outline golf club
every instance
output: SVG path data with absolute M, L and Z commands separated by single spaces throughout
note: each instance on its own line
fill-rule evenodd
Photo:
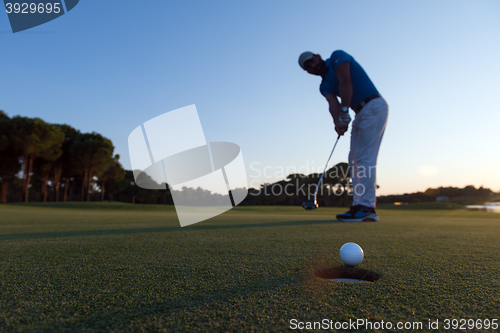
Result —
M 320 178 L 315 191 L 314 196 L 314 202 L 312 203 L 308 202 L 304 202 L 302 206 L 304 209 L 308 210 L 312 210 L 318 208 L 317 200 L 317 196 L 318 190 L 324 175 L 326 171 L 333 153 L 338 142 L 340 137 L 340 135 L 339 135 L 332 150 L 324 169 L 324 170 Z

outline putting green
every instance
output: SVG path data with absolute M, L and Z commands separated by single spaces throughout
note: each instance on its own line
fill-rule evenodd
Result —
M 238 207 L 210 220 L 183 228 L 179 227 L 174 207 L 119 204 L 73 203 L 42 205 L 0 205 L 0 331 L 175 331 L 285 331 L 290 329 L 292 320 L 299 322 L 330 320 L 335 322 L 364 319 L 374 322 L 422 322 L 425 330 L 428 321 L 439 319 L 440 325 L 447 319 L 493 319 L 499 317 L 500 289 L 500 214 L 454 210 L 379 210 L 380 223 L 346 223 L 333 220 L 334 215 L 346 209 L 322 208 L 308 212 L 300 207 Z M 355 242 L 363 248 L 366 257 L 359 268 L 381 274 L 382 278 L 372 283 L 339 283 L 315 277 L 314 270 L 342 266 L 337 251 L 345 242 Z

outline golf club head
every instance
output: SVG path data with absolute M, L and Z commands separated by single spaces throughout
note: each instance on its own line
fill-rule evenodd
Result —
M 317 208 L 319 204 L 313 203 L 304 202 L 302 206 L 304 209 L 308 210 L 312 210 Z

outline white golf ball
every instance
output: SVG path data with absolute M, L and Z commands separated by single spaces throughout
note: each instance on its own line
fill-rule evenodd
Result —
M 363 261 L 364 255 L 363 249 L 357 244 L 355 243 L 350 242 L 345 244 L 340 248 L 340 249 L 339 253 L 341 261 L 346 265 L 350 266 L 354 266 L 358 265 Z

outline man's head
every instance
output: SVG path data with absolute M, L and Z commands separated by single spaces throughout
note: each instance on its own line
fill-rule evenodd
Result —
M 324 75 L 326 63 L 322 59 L 320 55 L 308 51 L 302 53 L 299 57 L 299 65 L 310 74 L 321 76 Z

